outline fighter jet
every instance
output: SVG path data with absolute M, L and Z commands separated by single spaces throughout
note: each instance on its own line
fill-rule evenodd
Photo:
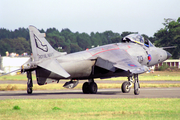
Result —
M 59 82 L 59 80 L 64 79 L 71 80 L 65 83 L 63 87 L 70 88 L 74 88 L 79 82 L 79 80 L 89 80 L 83 84 L 82 89 L 83 93 L 88 94 L 97 94 L 98 87 L 94 79 L 99 78 L 101 79 L 115 77 L 127 77 L 128 81 L 123 82 L 121 88 L 123 93 L 128 93 L 134 83 L 134 94 L 139 96 L 140 91 L 140 87 L 138 75 L 143 73 L 149 70 L 148 66 L 149 67 L 162 62 L 171 57 L 170 53 L 160 48 L 155 47 L 151 42 L 143 37 L 139 34 L 131 34 L 123 38 L 121 43 L 115 43 L 101 46 L 74 53 L 68 54 L 63 52 L 59 52 L 54 49 L 48 42 L 45 38 L 45 33 L 40 33 L 37 28 L 33 26 L 29 26 L 29 31 L 32 51 L 33 53 L 33 60 L 24 64 L 21 68 L 21 72 L 26 72 L 28 80 L 27 85 L 27 93 L 30 94 L 33 92 L 32 71 L 35 71 L 37 81 L 38 85 L 44 85 L 53 82 Z

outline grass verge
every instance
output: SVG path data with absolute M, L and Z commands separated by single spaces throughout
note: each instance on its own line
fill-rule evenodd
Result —
M 0 91 L 10 91 L 21 90 L 25 90 L 27 89 L 27 85 L 25 84 L 0 84 Z M 68 89 L 63 87 L 62 88 L 63 84 L 49 84 L 41 86 L 40 86 L 36 84 L 33 86 L 33 90 L 57 90 Z M 141 88 L 163 88 L 176 87 L 180 87 L 180 84 L 167 83 L 163 84 L 153 84 L 141 83 Z M 116 88 L 120 88 L 121 86 L 121 84 L 117 84 L 105 83 L 106 84 L 102 83 L 98 83 L 100 84 L 97 84 L 99 89 L 105 89 Z M 82 89 L 82 85 L 84 84 L 79 84 L 73 89 Z M 133 89 L 133 86 L 132 87 Z
M 153 73 L 148 73 L 140 74 L 139 77 L 140 80 L 169 80 L 176 81 L 180 81 L 180 72 L 176 72 L 162 71 L 156 71 Z M 19 74 L 21 75 L 10 76 L 12 75 L 7 75 L 0 77 L 0 80 L 24 80 L 28 81 L 27 80 L 26 74 Z M 113 80 L 117 81 L 115 80 L 126 81 L 127 79 L 127 77 L 115 77 L 117 78 L 113 78 L 103 79 L 106 80 Z M 36 77 L 33 73 L 33 77 L 32 75 L 33 80 L 36 80 Z M 94 79 L 97 80 L 102 80 L 100 79 Z
M 0 80 L 26 80 L 27 82 L 27 75 L 25 74 L 21 74 L 19 75 L 12 75 L 14 76 L 10 75 L 5 75 L 0 77 Z M 33 73 L 32 78 L 34 81 L 36 78 L 36 77 Z
M 15 100 L 17 99 L 9 100 L 0 100 L 0 119 L 3 120 L 8 119 L 12 119 L 25 120 L 30 119 L 37 120 L 35 119 L 42 120 L 57 119 L 66 120 L 70 120 L 68 119 L 75 120 L 89 120 L 93 119 L 100 120 L 108 120 L 113 119 L 117 120 L 122 119 L 137 119 L 139 120 L 144 119 L 172 119 L 172 120 L 180 118 L 180 99 L 174 98 L 173 99 L 165 98 L 155 99 L 144 98 L 140 99 L 47 99 L 49 100 L 35 99 L 36 100 L 31 99 L 27 100 L 21 99 Z M 16 110 L 13 106 L 19 106 L 17 107 L 21 109 Z

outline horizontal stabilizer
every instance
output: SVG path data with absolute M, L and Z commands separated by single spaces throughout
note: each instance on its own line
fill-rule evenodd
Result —
M 65 71 L 58 62 L 57 60 L 47 60 L 45 61 L 44 61 L 41 63 L 37 65 L 39 66 L 50 71 L 59 75 L 65 78 L 67 78 L 71 75 Z

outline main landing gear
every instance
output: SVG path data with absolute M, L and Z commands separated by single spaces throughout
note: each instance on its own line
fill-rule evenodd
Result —
M 28 94 L 32 94 L 33 88 L 32 90 L 33 85 L 32 78 L 32 72 L 31 71 L 27 71 L 27 76 L 28 80 L 27 85 L 27 92 Z
M 125 93 L 129 93 L 131 89 L 133 83 L 133 79 L 132 76 L 130 77 L 128 77 L 128 81 L 123 82 L 122 86 L 121 87 L 122 92 Z M 140 91 L 140 86 L 138 76 L 138 74 L 134 74 L 134 93 L 135 95 L 139 95 Z
M 82 90 L 84 94 L 90 94 L 88 93 L 95 94 L 96 94 L 98 89 L 97 85 L 94 81 L 94 79 L 89 79 L 87 83 L 86 81 L 83 85 Z

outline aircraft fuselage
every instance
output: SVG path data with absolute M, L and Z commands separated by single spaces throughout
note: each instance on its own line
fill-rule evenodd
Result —
M 68 54 L 58 57 L 53 58 L 56 59 L 64 69 L 66 71 L 70 74 L 70 77 L 66 79 L 80 79 L 99 78 L 106 78 L 122 76 L 129 76 L 133 75 L 130 72 L 122 70 L 116 70 L 116 72 L 112 72 L 99 67 L 95 66 L 96 60 L 99 55 L 105 52 L 114 51 L 121 49 L 127 52 L 132 58 L 136 60 L 142 65 L 149 66 L 147 67 L 154 65 L 163 61 L 167 58 L 167 54 L 166 51 L 160 48 L 152 47 L 148 47 L 137 44 L 131 43 L 119 43 L 115 44 L 111 44 L 98 47 L 75 53 Z M 58 75 L 52 72 L 45 70 L 42 69 L 44 68 L 39 68 L 39 71 L 38 69 L 36 70 L 37 74 L 37 77 L 54 79 L 58 80 L 60 79 L 64 79 L 64 77 Z

